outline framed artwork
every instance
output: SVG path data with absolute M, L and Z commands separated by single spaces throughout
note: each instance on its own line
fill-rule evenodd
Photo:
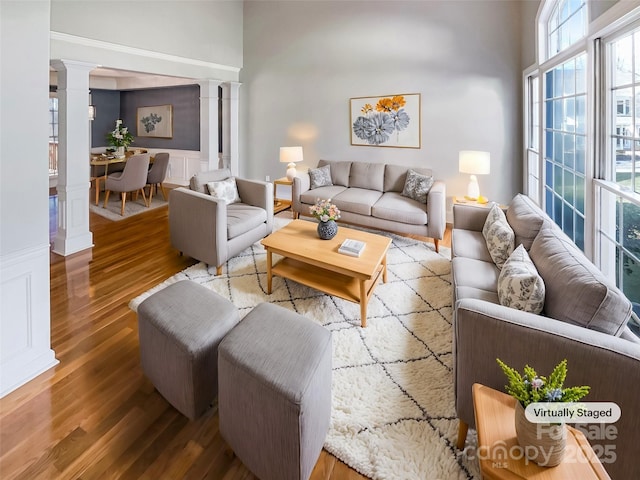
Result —
M 350 99 L 351 145 L 364 146 L 411 148 L 421 148 L 421 94 L 395 94 L 386 96 L 372 97 L 359 97 Z
M 172 105 L 168 105 L 150 106 L 137 108 L 137 137 L 143 137 L 168 138 L 173 138 L 173 124 Z

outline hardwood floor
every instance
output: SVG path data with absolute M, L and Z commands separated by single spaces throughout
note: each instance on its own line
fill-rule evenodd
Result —
M 139 362 L 137 317 L 127 306 L 129 300 L 192 264 L 194 260 L 181 256 L 169 245 L 167 206 L 114 223 L 90 212 L 90 223 L 95 245 L 93 249 L 67 257 L 51 254 L 51 342 L 60 364 L 0 400 L 0 479 L 95 479 L 100 478 L 147 479 L 255 479 L 239 460 L 225 454 L 225 444 L 219 433 L 217 413 L 210 411 L 197 421 L 190 421 L 181 415 L 160 396 L 142 373 Z M 323 450 L 311 478 L 352 480 L 365 478 Z M 450 245 L 450 229 L 442 245 Z

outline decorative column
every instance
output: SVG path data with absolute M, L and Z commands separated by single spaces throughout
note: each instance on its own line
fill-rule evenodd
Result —
M 223 98 L 222 97 L 223 116 L 223 149 L 222 162 L 223 166 L 231 169 L 232 175 L 239 175 L 239 89 L 242 83 L 236 82 L 222 82 Z
M 220 168 L 219 161 L 219 137 L 218 133 L 219 125 L 218 119 L 219 111 L 219 91 L 220 81 L 212 80 L 199 81 L 200 89 L 200 142 L 201 160 L 207 161 L 207 170 L 211 170 Z
M 66 256 L 93 246 L 92 235 L 89 229 L 89 205 L 90 171 L 89 159 L 90 147 L 90 122 L 88 113 L 89 97 L 89 72 L 98 65 L 81 62 L 65 60 L 52 60 L 51 64 L 57 72 L 58 82 L 58 104 L 59 132 L 58 155 L 58 225 L 53 249 L 54 253 Z

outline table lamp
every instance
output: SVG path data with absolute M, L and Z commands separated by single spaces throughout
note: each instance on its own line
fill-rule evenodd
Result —
M 296 162 L 301 163 L 303 160 L 303 148 L 300 146 L 295 146 L 291 147 L 280 147 L 280 163 L 288 163 L 288 167 L 286 172 L 286 176 L 288 180 L 292 181 L 296 174 Z
M 466 197 L 467 199 L 481 202 L 484 197 L 480 197 L 479 186 L 476 175 L 489 174 L 490 172 L 490 153 L 481 151 L 459 151 L 459 171 L 462 173 L 466 173 L 471 174 Z

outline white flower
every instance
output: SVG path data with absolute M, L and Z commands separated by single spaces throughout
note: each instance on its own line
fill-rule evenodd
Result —
M 119 119 L 117 120 L 116 121 L 116 125 L 118 126 L 122 124 L 124 122 L 120 119 Z

